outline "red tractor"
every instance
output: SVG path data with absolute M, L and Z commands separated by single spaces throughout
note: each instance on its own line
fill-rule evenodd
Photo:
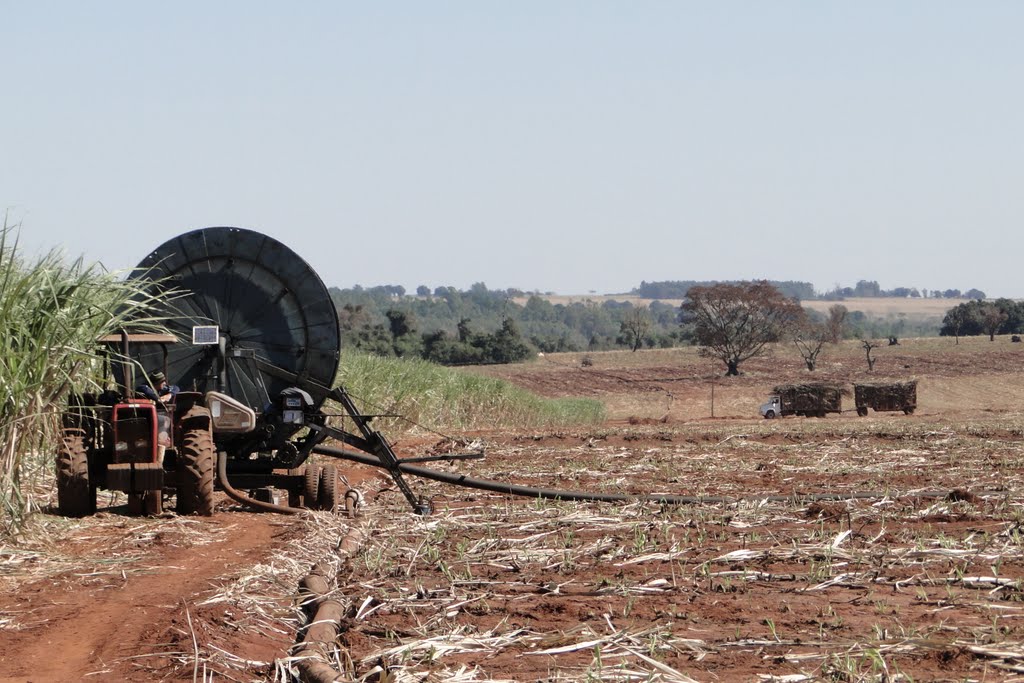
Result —
M 57 459 L 58 504 L 60 513 L 78 517 L 94 512 L 98 487 L 127 492 L 131 512 L 160 513 L 165 495 L 174 494 L 178 513 L 211 515 L 215 486 L 236 502 L 262 510 L 295 513 L 301 508 L 336 511 L 347 501 L 337 467 L 307 461 L 330 438 L 373 458 L 389 473 L 415 511 L 429 514 L 429 503 L 415 496 L 403 479 L 400 462 L 387 439 L 370 425 L 375 416 L 363 414 L 337 380 L 341 348 L 341 335 L 336 305 L 326 286 L 308 264 L 279 241 L 248 229 L 229 227 L 211 227 L 190 231 L 165 242 L 143 259 L 131 276 L 146 280 L 154 302 L 153 314 L 165 323 L 168 335 L 122 333 L 105 339 L 107 375 L 117 387 L 97 395 L 74 395 L 64 419 L 64 433 Z M 144 398 L 136 392 L 136 376 L 147 384 L 158 371 L 183 389 L 172 403 Z M 339 418 L 350 419 L 356 430 L 346 431 L 330 424 Z M 329 399 L 343 411 L 332 416 L 321 409 Z M 288 506 L 278 501 L 286 493 Z
M 161 514 L 164 494 L 175 493 L 178 514 L 211 515 L 213 510 L 215 455 L 210 412 L 203 402 L 203 394 L 195 391 L 179 391 L 170 402 L 156 401 L 136 393 L 133 380 L 138 366 L 132 355 L 143 349 L 161 348 L 165 359 L 168 345 L 178 342 L 173 335 L 124 333 L 100 339 L 106 357 L 104 378 L 116 380 L 117 389 L 109 389 L 98 395 L 90 394 L 73 395 L 62 420 L 62 439 L 57 453 L 56 472 L 59 512 L 64 515 L 78 517 L 95 513 L 98 488 L 128 493 L 128 505 L 130 513 Z

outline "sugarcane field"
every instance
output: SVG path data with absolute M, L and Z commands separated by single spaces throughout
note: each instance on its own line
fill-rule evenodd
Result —
M 601 419 L 582 424 L 483 426 L 437 432 L 422 425 L 398 430 L 388 443 L 400 457 L 400 479 L 385 467 L 333 456 L 346 452 L 333 437 L 304 466 L 337 478 L 338 498 L 287 515 L 255 510 L 216 486 L 210 514 L 178 514 L 168 500 L 158 514 L 134 514 L 125 491 L 100 491 L 91 514 L 60 516 L 51 460 L 23 477 L 43 504 L 16 540 L 0 547 L 0 680 L 469 681 L 610 681 L 1013 680 L 1024 670 L 1022 576 L 1024 442 L 1019 348 L 1006 337 L 909 338 L 879 351 L 869 374 L 859 341 L 846 340 L 827 349 L 813 374 L 782 342 L 746 363 L 736 378 L 692 348 L 545 354 L 531 363 L 459 367 L 458 373 L 511 384 L 546 399 L 589 399 L 602 405 Z M 777 387 L 814 381 L 844 386 L 839 413 L 764 419 L 757 408 Z M 916 411 L 857 411 L 854 384 L 898 384 L 914 381 Z M 308 495 L 283 493 L 266 499 L 284 508 Z M 341 415 L 333 397 L 323 410 Z

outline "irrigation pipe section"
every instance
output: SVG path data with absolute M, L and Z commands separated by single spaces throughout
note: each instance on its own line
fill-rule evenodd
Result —
M 603 493 L 537 488 L 471 477 L 461 474 L 444 472 L 400 462 L 398 466 L 403 473 L 454 485 L 523 497 L 568 501 L 608 502 L 613 503 L 646 502 L 670 505 L 717 504 L 728 504 L 747 501 L 787 502 L 797 500 L 810 502 L 884 498 L 892 493 L 878 492 L 817 493 L 736 497 L 663 494 L 650 494 L 644 495 Z M 331 447 L 319 446 L 312 449 L 317 453 L 375 467 L 384 467 L 379 459 L 372 455 Z M 951 491 L 925 491 L 912 494 L 922 498 L 944 498 L 950 495 Z

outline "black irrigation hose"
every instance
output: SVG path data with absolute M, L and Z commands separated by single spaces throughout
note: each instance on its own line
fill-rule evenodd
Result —
M 614 494 L 544 489 L 469 477 L 462 474 L 448 473 L 408 464 L 399 464 L 399 469 L 404 473 L 445 483 L 523 497 L 570 501 L 611 502 L 615 503 L 632 502 L 648 502 L 670 505 L 727 504 L 749 501 L 790 502 L 794 501 L 817 502 L 883 498 L 893 494 L 881 492 L 817 493 L 737 497 L 660 494 L 637 495 L 631 494 Z M 325 446 L 319 446 L 313 449 L 317 453 L 376 467 L 383 467 L 382 463 L 373 455 Z M 952 491 L 926 491 L 914 493 L 915 497 L 931 499 L 948 498 Z
M 258 510 L 286 514 L 302 514 L 303 509 L 280 505 L 256 500 L 241 493 L 231 486 L 227 476 L 227 461 L 228 457 L 226 452 L 220 451 L 217 457 L 217 475 L 220 485 L 228 496 L 241 504 L 257 508 Z

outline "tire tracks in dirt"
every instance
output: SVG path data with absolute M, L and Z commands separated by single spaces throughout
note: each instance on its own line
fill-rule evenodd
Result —
M 181 545 L 151 542 L 140 557 L 99 583 L 88 575 L 73 571 L 24 583 L 15 591 L 0 598 L 0 612 L 27 614 L 23 628 L 0 630 L 0 681 L 109 681 L 152 680 L 152 674 L 141 667 L 138 656 L 183 649 L 181 643 L 167 642 L 168 623 L 186 624 L 190 613 L 195 619 L 196 605 L 212 588 L 265 558 L 282 532 L 281 517 L 243 512 L 217 512 L 213 517 L 200 520 L 200 533 L 207 532 L 215 539 L 208 543 Z M 289 642 L 274 643 L 260 636 L 261 659 L 269 662 L 282 655 Z M 246 642 L 247 656 L 254 657 L 252 637 Z

